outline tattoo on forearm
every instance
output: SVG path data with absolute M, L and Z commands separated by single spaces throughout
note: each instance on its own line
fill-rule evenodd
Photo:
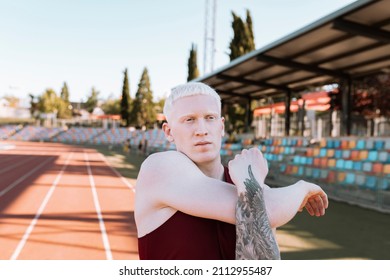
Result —
M 276 239 L 272 231 L 266 210 L 263 192 L 263 189 L 254 177 L 252 171 L 250 164 L 248 168 L 249 178 L 244 180 L 245 190 L 239 194 L 238 202 L 236 208 L 236 259 L 240 260 L 249 259 L 256 259 L 269 260 L 280 259 L 280 253 Z

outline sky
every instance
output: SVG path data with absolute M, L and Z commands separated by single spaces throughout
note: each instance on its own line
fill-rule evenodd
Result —
M 131 97 L 134 97 L 144 68 L 148 69 L 152 90 L 156 100 L 168 95 L 171 88 L 186 82 L 188 70 L 187 62 L 192 43 L 197 46 L 198 66 L 201 76 L 205 74 L 203 62 L 204 56 L 205 20 L 206 0 L 11 0 L 0 0 L 0 98 L 4 96 L 15 96 L 19 98 L 27 98 L 30 93 L 38 97 L 48 88 L 53 89 L 59 94 L 65 81 L 68 85 L 71 101 L 78 102 L 86 100 L 93 87 L 100 92 L 99 97 L 104 100 L 110 97 L 119 99 L 122 90 L 124 70 L 128 69 Z M 215 52 L 214 71 L 229 63 L 229 44 L 233 36 L 232 25 L 232 11 L 245 20 L 247 8 L 251 12 L 256 49 L 263 47 L 306 26 L 331 13 L 355 1 L 351 0 L 331 0 L 323 1 L 301 0 L 216 0 Z

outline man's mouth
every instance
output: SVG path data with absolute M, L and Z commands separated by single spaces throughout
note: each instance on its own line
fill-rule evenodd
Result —
M 202 141 L 198 142 L 194 145 L 197 146 L 203 146 L 211 144 L 211 142 L 205 141 Z

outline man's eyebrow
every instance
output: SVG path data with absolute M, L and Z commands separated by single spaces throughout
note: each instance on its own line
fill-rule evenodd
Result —
M 189 117 L 193 117 L 199 115 L 205 116 L 210 115 L 219 115 L 219 112 L 215 111 L 208 111 L 200 114 L 196 113 L 190 113 L 179 116 L 178 118 L 181 119 Z

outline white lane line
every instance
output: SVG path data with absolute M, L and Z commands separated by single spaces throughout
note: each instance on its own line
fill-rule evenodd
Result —
M 5 194 L 16 186 L 21 182 L 31 175 L 43 166 L 48 162 L 54 159 L 50 158 L 48 158 L 37 166 L 35 167 L 27 173 L 25 174 L 21 177 L 15 181 L 7 187 L 1 191 L 0 192 L 0 198 Z
M 135 193 L 135 187 L 115 169 L 111 166 L 105 157 L 100 153 L 99 154 L 100 156 L 109 168 L 118 176 L 127 187 Z
M 73 153 L 71 153 L 68 157 L 66 161 L 61 170 L 55 179 L 55 180 L 47 193 L 36 214 L 34 218 L 31 222 L 25 233 L 11 257 L 10 260 L 16 260 L 25 245 L 38 220 L 43 212 L 55 189 L 69 163 L 71 157 L 72 157 Z
M 0 150 L 8 150 L 15 149 L 15 145 L 9 144 L 0 144 Z
M 91 169 L 89 162 L 88 154 L 84 152 L 84 157 L 86 162 L 88 174 L 89 176 L 89 180 L 91 187 L 96 212 L 98 217 L 100 229 L 101 231 L 103 244 L 105 249 L 106 257 L 106 259 L 111 260 L 113 259 L 107 234 L 103 218 L 96 188 Z

